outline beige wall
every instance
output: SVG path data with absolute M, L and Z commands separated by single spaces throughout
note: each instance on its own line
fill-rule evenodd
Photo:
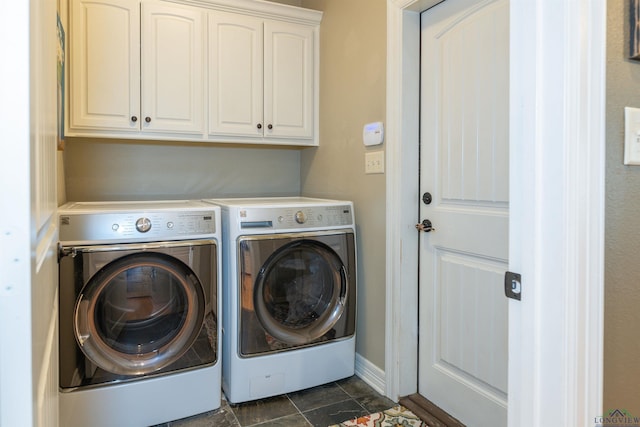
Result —
M 287 196 L 300 194 L 300 149 L 272 148 L 233 145 L 229 146 L 200 143 L 183 143 L 128 141 L 67 138 L 64 156 L 67 201 L 186 199 L 220 197 Z
M 385 174 L 364 175 L 364 152 L 383 150 L 384 145 L 365 149 L 362 142 L 362 128 L 365 123 L 385 120 L 386 62 L 386 0 L 303 0 L 301 6 L 324 11 L 321 28 L 320 115 L 320 148 L 304 149 L 301 154 L 301 189 L 303 195 L 353 200 L 355 205 L 358 245 L 358 308 L 357 353 L 384 370 L 385 303 Z
M 608 1 L 607 57 L 606 164 L 606 217 L 605 282 L 604 386 L 604 409 L 623 408 L 640 417 L 640 307 L 640 166 L 623 166 L 624 106 L 640 108 L 640 62 L 628 61 L 629 1 Z

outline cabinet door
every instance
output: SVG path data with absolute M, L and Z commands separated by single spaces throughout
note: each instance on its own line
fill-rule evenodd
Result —
M 289 23 L 270 21 L 265 21 L 264 64 L 264 91 L 265 101 L 264 105 L 265 137 L 283 138 L 313 138 L 314 125 L 313 121 L 314 115 L 314 33 L 312 28 L 307 26 Z
M 139 115 L 140 91 L 140 68 L 139 51 L 140 39 L 139 24 L 140 20 L 139 3 L 128 0 L 72 0 L 70 10 L 70 39 L 69 54 L 70 58 L 69 93 L 69 128 L 82 130 L 93 129 L 100 129 L 137 132 L 140 125 L 131 118 Z
M 253 137 L 262 137 L 264 127 L 263 116 L 263 77 L 262 62 L 263 40 L 263 24 L 261 19 L 221 12 L 212 12 L 209 16 L 209 86 L 210 90 L 209 103 L 209 133 L 217 135 L 233 135 Z
M 159 132 L 204 133 L 205 71 L 204 51 L 205 41 L 204 14 L 201 10 L 185 6 L 169 5 L 157 2 L 142 2 L 142 46 L 141 50 L 142 64 L 142 93 L 141 127 L 144 132 Z

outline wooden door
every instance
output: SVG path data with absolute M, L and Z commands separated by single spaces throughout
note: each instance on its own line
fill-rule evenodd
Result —
M 431 193 L 431 203 L 421 202 L 421 219 L 429 219 L 436 231 L 425 232 L 420 236 L 419 369 L 419 392 L 468 426 L 505 426 L 507 422 L 508 322 L 507 300 L 504 295 L 503 278 L 508 265 L 509 192 L 508 148 L 509 28 L 509 4 L 507 0 L 448 0 L 421 14 L 421 193 Z
M 205 45 L 206 37 L 204 12 L 195 8 L 155 2 L 142 2 L 142 46 L 141 50 L 142 64 L 142 105 L 140 125 L 144 132 L 170 132 L 204 134 L 204 109 L 206 96 L 205 75 Z
M 127 0 L 72 0 L 70 5 L 69 54 L 69 129 L 74 130 L 103 129 L 138 132 L 139 128 L 140 94 L 140 3 Z
M 313 139 L 314 133 L 314 33 L 311 27 L 297 24 L 271 21 L 266 21 L 264 29 L 264 74 L 264 90 L 265 96 L 264 107 L 265 137 Z

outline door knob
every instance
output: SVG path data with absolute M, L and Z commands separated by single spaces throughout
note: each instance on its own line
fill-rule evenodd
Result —
M 422 222 L 415 225 L 416 229 L 421 232 L 428 232 L 435 231 L 435 229 L 432 225 L 431 221 L 428 219 L 426 219 L 422 221 Z

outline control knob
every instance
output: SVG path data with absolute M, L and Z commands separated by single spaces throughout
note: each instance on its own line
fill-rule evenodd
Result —
M 295 221 L 299 224 L 304 224 L 306 221 L 306 217 L 303 211 L 297 211 L 295 214 Z
M 135 225 L 138 232 L 144 233 L 148 232 L 151 228 L 152 225 L 150 220 L 148 218 L 142 217 L 137 220 Z

